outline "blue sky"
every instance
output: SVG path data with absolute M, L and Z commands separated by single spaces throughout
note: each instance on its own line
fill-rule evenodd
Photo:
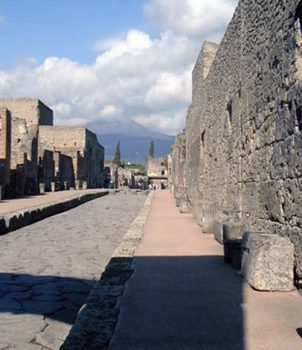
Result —
M 96 53 L 93 49 L 94 43 L 102 38 L 121 35 L 133 26 L 141 30 L 147 31 L 153 35 L 159 34 L 155 27 L 144 21 L 142 7 L 145 0 L 90 0 L 86 1 L 80 0 L 54 0 L 50 1 L 32 0 L 1 0 L 0 5 L 0 14 L 4 18 L 0 30 L 0 63 L 1 67 L 9 68 L 29 57 L 35 57 L 39 62 L 50 56 L 67 57 L 83 63 L 90 63 L 94 61 Z
M 187 109 L 191 100 L 191 71 L 204 40 L 210 40 L 219 42 L 234 11 L 237 0 L 61 0 L 0 0 L 0 97 L 25 97 L 40 98 L 55 111 L 55 123 L 68 125 L 85 124 L 90 121 L 102 120 L 133 119 L 146 126 L 167 134 L 175 134 L 183 128 Z

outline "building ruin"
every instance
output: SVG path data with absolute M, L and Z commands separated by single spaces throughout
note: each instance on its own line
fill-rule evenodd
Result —
M 38 99 L 0 99 L 0 117 L 1 125 L 0 132 L 1 154 L 0 184 L 2 188 L 2 194 L 6 197 L 11 197 L 23 195 L 31 195 L 46 191 L 85 187 L 91 188 L 103 186 L 104 153 L 104 148 L 98 142 L 95 134 L 83 127 L 61 127 L 53 125 L 53 111 Z
M 241 0 L 229 25 L 220 46 L 206 41 L 203 46 L 193 71 L 193 87 L 192 102 L 188 110 L 185 134 L 185 166 L 181 166 L 183 152 L 179 152 L 183 141 L 179 136 L 176 140 L 173 154 L 175 195 L 184 186 L 183 199 L 187 201 L 204 232 L 213 232 L 213 220 L 226 218 L 242 222 L 246 230 L 267 232 L 289 237 L 295 247 L 295 273 L 297 281 L 302 279 L 302 253 L 301 249 L 302 229 L 302 87 L 302 1 L 290 0 L 285 3 L 266 0 Z
M 146 167 L 148 179 L 148 183 L 158 187 L 164 186 L 164 188 L 167 188 L 168 184 L 168 177 L 167 158 L 165 157 L 148 157 Z

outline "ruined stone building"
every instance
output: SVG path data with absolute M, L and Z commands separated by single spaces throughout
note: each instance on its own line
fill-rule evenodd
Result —
M 96 135 L 84 127 L 50 126 L 41 126 L 39 138 L 40 142 L 40 151 L 41 155 L 48 151 L 54 152 L 55 156 L 55 176 L 61 184 L 67 183 L 67 187 L 80 186 L 84 184 L 90 188 L 103 187 L 104 153 L 104 147 L 98 143 Z
M 47 192 L 51 190 L 51 184 L 55 184 L 56 190 L 73 187 L 79 187 L 83 185 L 91 188 L 103 186 L 104 148 L 98 143 L 96 135 L 83 127 L 61 127 L 53 126 L 53 111 L 39 100 L 35 99 L 0 99 L 0 118 L 1 126 L 0 130 L 1 156 L 0 182 L 3 194 L 8 197 L 19 195 L 38 194 L 41 183 Z
M 11 174 L 10 187 L 11 191 L 10 195 L 35 194 L 38 190 L 38 137 L 40 125 L 53 125 L 53 112 L 39 100 L 27 99 L 0 99 L 0 106 L 9 110 L 11 114 L 11 156 L 10 160 Z
M 179 152 L 184 139 L 177 138 L 174 151 L 175 192 L 185 187 L 184 199 L 188 201 L 195 216 L 205 232 L 213 232 L 213 221 L 218 218 L 227 218 L 241 221 L 247 230 L 268 232 L 288 236 L 295 246 L 295 273 L 297 279 L 302 279 L 302 94 L 302 2 L 295 0 L 282 1 L 262 0 L 241 0 L 219 46 L 206 42 L 203 46 L 193 71 L 193 93 L 192 102 L 188 110 L 185 137 L 185 167 L 182 160 L 183 152 Z
M 9 195 L 10 183 L 10 176 L 11 146 L 11 115 L 9 111 L 4 108 L 0 108 L 0 180 L 1 190 L 0 197 Z
M 167 188 L 168 173 L 166 157 L 148 157 L 146 168 L 147 171 L 148 181 L 150 183 L 157 186 L 161 186 L 163 182 Z

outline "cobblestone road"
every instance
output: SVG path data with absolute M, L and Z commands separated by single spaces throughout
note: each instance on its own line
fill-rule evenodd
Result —
M 120 193 L 115 195 L 109 195 L 87 203 L 81 206 L 10 233 L 0 238 L 0 349 L 18 349 L 23 350 L 58 349 L 68 333 L 79 309 L 84 302 L 95 280 L 99 279 L 102 272 L 113 252 L 120 242 L 132 220 L 136 217 L 147 196 Z

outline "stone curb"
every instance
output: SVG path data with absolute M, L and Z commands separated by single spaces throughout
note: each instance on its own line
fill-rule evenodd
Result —
M 45 204 L 40 206 L 36 206 L 22 210 L 5 214 L 0 217 L 0 235 L 2 235 L 20 228 L 31 224 L 44 219 L 53 215 L 69 210 L 87 202 L 94 199 L 107 195 L 109 191 L 101 191 L 103 192 L 90 193 L 82 195 L 63 201 L 58 201 L 50 203 Z
M 150 211 L 154 194 L 152 191 L 148 196 L 143 207 L 136 218 L 131 224 L 121 243 L 113 254 L 100 279 L 96 284 L 88 296 L 85 303 L 80 310 L 76 320 L 69 334 L 60 348 L 60 350 L 83 350 L 94 349 L 103 350 L 107 349 L 114 332 L 118 319 L 119 311 L 118 306 L 118 301 L 124 292 L 126 282 L 131 276 L 133 272 L 132 262 L 135 251 L 143 236 L 143 229 Z

